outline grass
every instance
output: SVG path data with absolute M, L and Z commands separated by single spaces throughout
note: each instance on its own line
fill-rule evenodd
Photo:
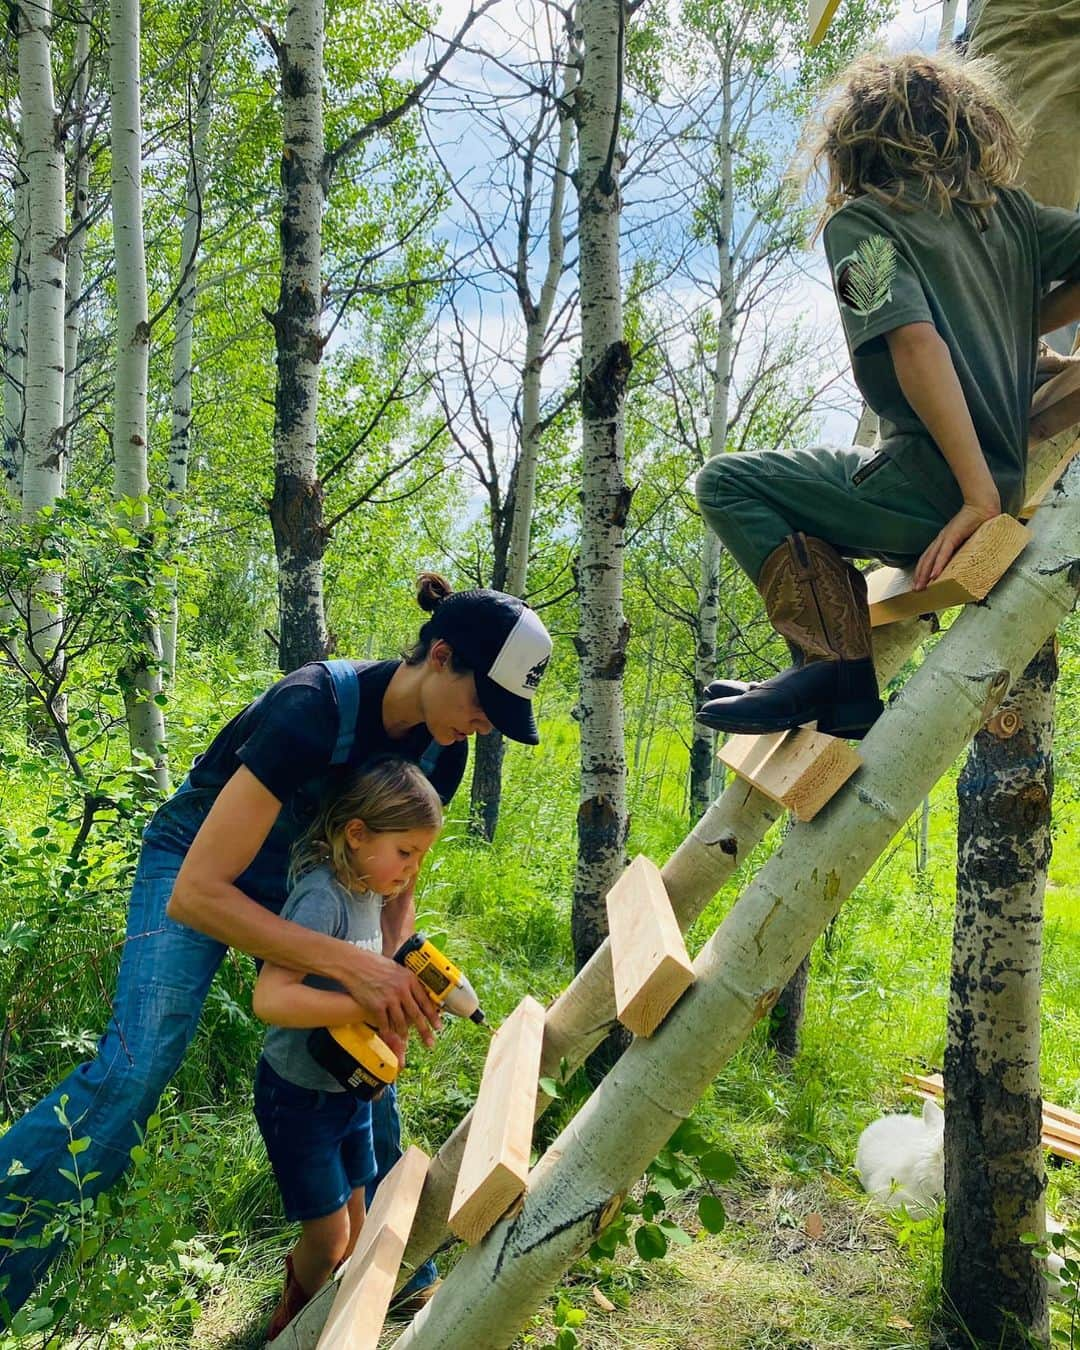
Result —
M 588 1347 L 707 1347 L 711 1350 L 881 1350 L 925 1344 L 939 1274 L 940 1229 L 930 1222 L 910 1230 L 870 1216 L 851 1166 L 858 1132 L 883 1110 L 914 1107 L 900 1084 L 905 1069 L 940 1067 L 944 1046 L 955 840 L 954 785 L 946 779 L 934 793 L 929 868 L 915 877 L 913 839 L 905 831 L 852 897 L 814 953 L 802 1052 L 791 1068 L 777 1063 L 760 1028 L 724 1069 L 695 1113 L 703 1128 L 738 1159 L 738 1175 L 723 1190 L 729 1223 L 720 1235 L 697 1234 L 692 1203 L 685 1219 L 696 1240 L 663 1262 L 645 1265 L 621 1249 L 618 1263 L 599 1268 L 587 1263 L 567 1276 L 564 1296 L 589 1312 L 578 1339 Z M 95 1309 L 101 1332 L 70 1344 L 133 1346 L 192 1345 L 207 1350 L 254 1346 L 279 1284 L 281 1258 L 290 1239 L 249 1111 L 250 1074 L 261 1035 L 249 1012 L 250 965 L 237 958 L 220 975 L 194 1046 L 163 1110 L 163 1129 L 176 1144 L 151 1180 L 163 1195 L 186 1196 L 195 1234 L 182 1240 L 183 1284 L 203 1310 L 190 1331 L 183 1316 L 149 1301 L 145 1315 L 110 1324 L 107 1308 Z M 490 847 L 467 837 L 460 800 L 426 872 L 419 900 L 420 920 L 468 971 L 494 1024 L 527 992 L 547 1002 L 570 981 L 569 902 L 573 882 L 577 726 L 567 718 L 553 720 L 539 753 L 511 750 L 500 840 Z M 16 1111 L 69 1063 L 101 1025 L 109 957 L 95 974 L 82 962 L 88 917 L 97 916 L 93 940 L 107 947 L 123 920 L 123 881 L 135 830 L 122 830 L 123 845 L 97 845 L 92 876 L 108 899 L 102 907 L 92 886 L 73 898 L 48 878 L 49 854 L 30 859 L 31 833 L 63 791 L 40 765 L 9 776 L 3 789 L 9 848 L 22 862 L 0 882 L 0 938 L 26 913 L 49 918 L 48 961 L 26 966 L 35 991 L 13 1043 L 7 1090 Z M 1080 841 L 1071 778 L 1065 773 L 1045 910 L 1043 1078 L 1047 1097 L 1080 1110 Z M 401 1097 L 407 1135 L 433 1151 L 472 1103 L 487 1044 L 486 1034 L 468 1024 L 450 1027 L 430 1054 L 412 1050 Z M 662 861 L 682 839 L 685 748 L 674 734 L 659 733 L 643 775 L 629 845 Z M 181 735 L 189 751 L 229 699 L 207 680 L 194 691 Z M 1064 1167 L 1051 1172 L 1049 1199 L 1058 1217 L 1080 1223 L 1080 1169 Z M 689 935 L 692 949 L 704 941 L 772 842 L 715 899 Z M 517 1344 L 545 1346 L 554 1338 L 549 1307 Z M 555 1107 L 537 1131 L 540 1144 L 553 1137 L 567 1108 Z M 198 1151 L 186 1173 L 178 1160 L 189 1143 Z M 68 1272 L 68 1288 L 90 1287 L 84 1275 Z M 135 1244 L 152 1238 L 136 1225 L 128 1235 Z M 592 1288 L 616 1307 L 602 1311 Z

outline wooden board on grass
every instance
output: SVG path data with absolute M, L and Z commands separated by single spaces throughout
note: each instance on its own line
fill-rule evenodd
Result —
M 1080 1115 L 1066 1108 L 1044 1101 L 1043 1106 L 1041 1141 L 1044 1148 L 1058 1156 L 1074 1162 L 1080 1162 Z M 904 1074 L 904 1081 L 923 1097 L 941 1101 L 945 1095 L 942 1074 L 923 1075 Z
M 606 896 L 616 1005 L 619 1020 L 636 1036 L 649 1037 L 696 977 L 658 866 L 641 854 L 625 870 Z
M 447 1222 L 456 1236 L 471 1244 L 478 1242 L 526 1189 L 540 1068 L 545 1012 L 539 1003 L 527 995 L 494 1035 L 488 1052 Z

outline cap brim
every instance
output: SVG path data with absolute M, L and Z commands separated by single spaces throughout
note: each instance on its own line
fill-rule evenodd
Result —
M 540 739 L 531 701 L 507 691 L 484 674 L 476 671 L 475 678 L 478 699 L 485 713 L 496 729 L 509 738 L 524 744 L 537 745 Z

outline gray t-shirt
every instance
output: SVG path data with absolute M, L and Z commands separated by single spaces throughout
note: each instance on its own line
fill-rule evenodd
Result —
M 329 866 L 323 865 L 306 872 L 291 890 L 280 915 L 309 929 L 350 942 L 361 948 L 382 954 L 381 912 L 383 901 L 375 892 L 354 893 L 339 882 Z M 341 1092 L 343 1087 L 313 1059 L 307 1049 L 308 1030 L 270 1026 L 265 1037 L 263 1055 L 277 1073 L 288 1081 L 308 1089 Z M 337 992 L 345 992 L 339 983 L 311 973 L 302 981 L 310 987 Z

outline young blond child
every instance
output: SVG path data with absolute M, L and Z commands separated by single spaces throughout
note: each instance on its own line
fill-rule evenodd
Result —
M 266 1336 L 275 1338 L 353 1250 L 365 1215 L 365 1188 L 376 1176 L 371 1103 L 345 1090 L 308 1052 L 309 1029 L 362 1022 L 363 1010 L 340 986 L 327 979 L 266 962 L 260 970 L 252 1001 L 256 1015 L 270 1025 L 256 1072 L 254 1094 L 256 1117 L 281 1194 L 286 1217 L 301 1224 L 301 1235 L 286 1259 L 286 1285 Z M 383 758 L 362 769 L 344 790 L 325 803 L 309 830 L 298 841 L 293 854 L 292 887 L 281 917 L 377 953 L 383 952 L 383 903 L 408 890 L 442 825 L 442 802 L 420 767 L 401 759 Z M 400 1058 L 404 1046 L 394 1042 Z
M 792 648 L 794 666 L 759 685 L 714 681 L 697 720 L 722 731 L 764 733 L 816 721 L 820 730 L 861 738 L 882 710 L 871 653 L 866 584 L 851 556 L 914 566 L 918 589 L 937 577 L 958 547 L 985 521 L 1022 505 L 1027 457 L 1027 423 L 1036 370 L 1038 337 L 1080 317 L 1080 216 L 1041 205 L 1014 185 L 1023 146 L 991 65 L 985 62 L 909 53 L 858 58 L 842 76 L 811 147 L 812 167 L 824 167 L 828 179 L 824 241 L 857 386 L 880 422 L 880 444 L 876 450 L 814 448 L 788 453 L 765 451 L 717 456 L 697 475 L 696 494 L 705 519 L 756 585 L 771 622 Z

